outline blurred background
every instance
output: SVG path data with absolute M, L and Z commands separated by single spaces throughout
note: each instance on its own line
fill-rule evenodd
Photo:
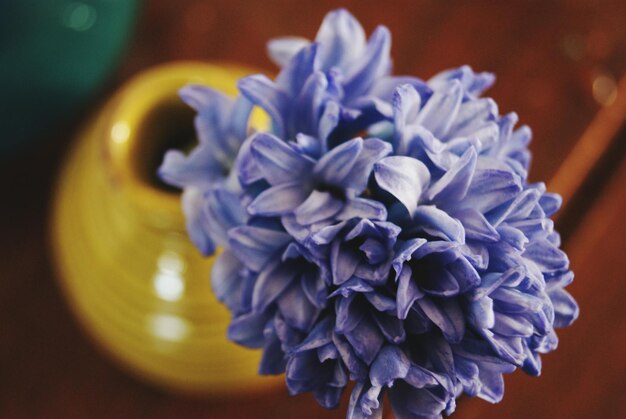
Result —
M 529 378 L 518 372 L 507 377 L 504 402 L 495 406 L 479 400 L 461 399 L 455 418 L 626 418 L 626 361 L 623 353 L 626 346 L 626 286 L 622 285 L 626 266 L 626 161 L 624 157 L 626 112 L 626 2 L 617 0 L 557 1 L 456 1 L 452 0 L 338 1 L 238 0 L 82 0 L 3 0 L 0 4 L 0 172 L 4 193 L 0 201 L 0 418 L 60 417 L 171 418 L 178 417 L 343 418 L 346 404 L 334 412 L 318 408 L 310 395 L 289 397 L 284 389 L 245 398 L 196 398 L 170 394 L 127 375 L 96 348 L 82 332 L 70 312 L 55 281 L 47 240 L 54 182 L 73 139 L 85 123 L 125 81 L 153 65 L 176 60 L 195 60 L 238 63 L 272 73 L 276 70 L 266 56 L 265 42 L 276 36 L 295 35 L 313 38 L 325 13 L 339 6 L 347 7 L 370 33 L 379 23 L 390 27 L 393 37 L 394 72 L 428 78 L 443 69 L 469 63 L 475 70 L 496 72 L 497 83 L 487 94 L 498 102 L 502 114 L 515 111 L 534 131 L 532 181 L 543 180 L 568 199 L 558 222 L 577 278 L 569 290 L 580 304 L 582 316 L 570 329 L 559 332 L 560 349 L 545 358 L 542 378 Z

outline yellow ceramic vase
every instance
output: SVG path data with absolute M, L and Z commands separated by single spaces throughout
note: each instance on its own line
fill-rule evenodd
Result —
M 142 378 L 177 391 L 217 395 L 236 394 L 275 386 L 279 380 L 257 376 L 260 351 L 246 350 L 226 340 L 226 330 L 230 317 L 228 312 L 213 296 L 210 287 L 210 271 L 212 259 L 203 258 L 187 238 L 178 192 L 159 184 L 155 172 L 166 149 L 194 138 L 193 113 L 178 99 L 177 90 L 188 83 L 201 83 L 231 94 L 236 93 L 235 80 L 249 72 L 244 69 L 193 63 L 182 63 L 158 67 L 139 75 L 119 91 L 82 133 L 64 166 L 58 186 L 52 224 L 53 250 L 63 290 L 77 317 L 91 336 L 113 357 Z

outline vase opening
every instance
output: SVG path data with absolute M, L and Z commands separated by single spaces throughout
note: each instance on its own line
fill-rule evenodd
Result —
M 132 165 L 137 171 L 137 177 L 151 187 L 174 194 L 179 194 L 180 190 L 167 184 L 160 179 L 157 173 L 167 150 L 177 149 L 187 153 L 196 145 L 197 141 L 194 125 L 194 111 L 178 100 L 174 99 L 159 104 L 149 111 L 138 127 L 138 133 L 136 146 L 136 151 L 133 155 Z

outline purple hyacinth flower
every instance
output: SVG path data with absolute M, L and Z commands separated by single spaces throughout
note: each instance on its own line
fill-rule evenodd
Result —
M 381 26 L 366 40 L 362 26 L 345 9 L 328 13 L 313 43 L 297 37 L 270 42 L 271 56 L 282 68 L 275 81 L 259 74 L 239 81 L 241 95 L 270 114 L 274 127 L 245 138 L 250 103 L 240 98 L 234 101 L 195 87 L 182 96 L 199 112 L 197 123 L 201 144 L 187 156 L 170 151 L 160 173 L 167 182 L 184 188 L 183 200 L 191 238 L 202 251 L 212 251 L 215 243 L 224 247 L 213 268 L 212 283 L 215 293 L 234 315 L 227 334 L 231 340 L 248 347 L 263 348 L 260 374 L 284 374 L 290 394 L 311 392 L 322 407 L 336 407 L 349 381 L 354 382 L 347 413 L 348 419 L 381 418 L 384 395 L 388 395 L 396 418 L 436 418 L 453 412 L 462 393 L 496 403 L 504 397 L 504 374 L 519 368 L 534 376 L 541 372 L 541 355 L 557 348 L 556 328 L 569 326 L 578 316 L 578 306 L 564 289 L 574 278 L 550 217 L 560 207 L 560 196 L 547 192 L 544 183 L 528 184 L 530 128 L 516 128 L 516 114 L 500 115 L 495 101 L 480 96 L 495 80 L 491 73 L 476 73 L 468 66 L 445 71 L 425 82 L 416 78 L 391 75 L 389 31 Z
M 183 189 L 182 205 L 190 238 L 203 254 L 208 255 L 214 252 L 216 243 L 224 246 L 227 229 L 245 221 L 245 213 L 240 207 L 236 192 L 237 188 L 236 176 L 232 170 L 236 157 L 247 134 L 247 126 L 252 104 L 243 98 L 231 99 L 212 89 L 203 86 L 191 85 L 180 90 L 181 99 L 196 111 L 195 124 L 199 144 L 187 155 L 180 150 L 170 150 L 165 154 L 163 163 L 159 169 L 159 175 L 166 183 Z

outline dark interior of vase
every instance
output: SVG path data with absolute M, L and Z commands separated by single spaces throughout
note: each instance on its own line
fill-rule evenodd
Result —
M 150 185 L 164 191 L 178 194 L 180 190 L 167 184 L 160 179 L 157 173 L 159 167 L 162 163 L 165 153 L 172 148 L 188 152 L 197 142 L 194 126 L 194 112 L 190 108 L 175 100 L 159 104 L 147 114 L 143 122 L 138 128 L 137 137 L 132 155 L 132 163 L 137 172 L 138 178 Z

